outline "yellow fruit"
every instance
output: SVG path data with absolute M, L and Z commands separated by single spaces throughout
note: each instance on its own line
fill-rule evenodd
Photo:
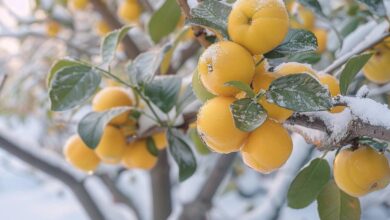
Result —
M 46 26 L 46 30 L 47 34 L 49 37 L 53 37 L 57 36 L 57 35 L 61 29 L 61 27 L 59 23 L 55 21 L 52 20 L 48 22 Z
M 315 70 L 311 68 L 311 66 L 307 64 L 304 64 L 296 62 L 290 62 L 286 63 L 283 63 L 276 67 L 275 70 L 276 73 L 282 76 L 284 76 L 292 74 L 303 73 L 307 73 L 317 78 L 317 75 Z
M 390 82 L 390 49 L 383 45 L 379 45 L 381 46 L 376 47 L 376 52 L 370 59 L 364 67 L 363 72 L 366 78 L 375 83 L 379 84 L 383 84 L 389 82 Z
M 122 163 L 125 167 L 130 169 L 131 168 L 150 169 L 154 167 L 157 161 L 157 157 L 154 156 L 148 151 L 146 141 L 145 139 L 141 139 L 143 140 L 138 140 L 132 143 L 128 144 L 124 152 L 124 154 L 122 158 Z
M 159 132 L 161 133 L 154 134 L 152 137 L 155 143 L 156 147 L 160 150 L 162 150 L 166 148 L 168 144 L 168 142 L 166 136 L 166 132 Z
M 95 111 L 99 112 L 107 110 L 116 107 L 121 107 L 130 106 L 132 105 L 132 101 L 130 97 L 127 92 L 123 89 L 119 87 L 107 87 L 98 92 L 95 96 L 92 102 L 92 109 Z M 120 125 L 125 123 L 128 119 L 129 112 L 124 112 L 118 116 L 113 119 L 110 123 L 116 125 Z
M 71 8 L 78 10 L 83 10 L 88 6 L 89 0 L 72 0 L 68 1 L 68 2 Z
M 103 20 L 99 20 L 96 24 L 96 31 L 99 36 L 104 36 L 111 31 L 111 29 L 109 25 Z
M 309 30 L 313 28 L 314 28 L 315 22 L 315 17 L 314 13 L 310 10 L 303 7 L 299 5 L 298 8 L 295 18 L 295 20 L 291 20 L 290 25 L 292 28 L 305 29 Z
M 284 3 L 279 0 L 237 0 L 228 18 L 228 31 L 229 35 L 233 41 L 244 46 L 253 54 L 263 54 L 278 46 L 284 39 L 288 31 L 289 21 L 287 12 Z
M 205 50 L 199 59 L 198 66 L 198 71 L 201 81 L 208 91 L 216 95 L 227 96 L 233 96 L 239 92 L 239 90 L 233 87 L 223 85 L 227 82 L 232 81 L 240 81 L 249 85 L 254 75 L 255 67 L 254 61 L 250 53 L 244 48 L 234 42 L 222 41 L 212 45 Z
M 318 77 L 321 83 L 327 86 L 330 92 L 331 96 L 335 96 L 340 95 L 340 89 L 338 80 L 333 76 L 328 74 L 319 74 Z M 343 106 L 335 106 L 337 107 L 333 107 L 331 110 L 332 113 L 337 113 L 341 112 L 346 108 Z
M 327 30 L 320 28 L 315 28 L 313 31 L 313 32 L 315 35 L 316 36 L 318 45 L 317 52 L 321 53 L 325 51 L 327 47 Z
M 230 110 L 230 106 L 235 100 L 234 98 L 226 97 L 215 97 L 204 104 L 201 108 L 198 114 L 197 121 L 197 127 L 199 135 L 202 137 L 203 141 L 207 144 L 209 148 L 216 152 L 221 153 L 228 153 L 238 151 L 246 140 L 248 133 L 242 131 L 235 127 L 235 126 L 232 114 Z
M 78 135 L 74 135 L 68 139 L 65 145 L 64 150 L 64 155 L 67 161 L 75 167 L 86 172 L 90 172 L 95 170 L 99 164 L 100 163 L 100 159 L 99 158 L 94 151 L 86 146 L 82 140 Z
M 125 1 L 119 6 L 118 11 L 118 17 L 122 19 L 124 21 L 128 23 L 133 23 L 138 21 L 141 13 L 142 11 L 141 7 L 137 1 Z
M 282 123 L 293 114 L 293 111 L 283 108 L 273 103 L 267 102 L 266 98 L 264 95 L 260 100 L 259 102 L 264 108 L 267 112 L 268 116 L 272 119 L 278 122 Z M 261 90 L 259 89 L 267 90 L 272 82 L 274 80 L 278 78 L 278 75 L 274 73 L 270 72 L 262 71 L 264 72 L 257 72 L 252 83 L 253 88 L 256 94 L 257 93 Z
M 290 136 L 286 129 L 280 124 L 267 119 L 261 126 L 252 132 L 249 136 L 247 141 L 243 147 L 241 151 L 243 158 L 245 164 L 261 173 L 269 173 L 282 166 L 288 159 L 292 151 L 292 141 Z
M 269 67 L 268 62 L 264 57 L 263 55 L 254 55 L 256 56 L 252 56 L 254 57 L 255 67 L 255 73 L 263 72 L 267 71 Z
M 136 121 L 132 119 L 128 119 L 124 124 L 120 126 L 120 129 L 122 133 L 125 137 L 135 135 L 137 130 L 137 121 Z
M 102 137 L 96 149 L 95 150 L 96 154 L 99 156 L 101 160 L 107 163 L 114 164 L 120 162 L 126 146 L 126 143 L 125 138 L 120 129 L 116 128 L 112 126 L 107 126 L 104 130 Z
M 348 194 L 355 197 L 363 196 L 371 192 L 385 188 L 390 183 L 390 169 L 387 158 L 370 147 L 366 146 L 360 146 L 357 150 L 348 149 L 342 150 L 336 157 L 334 163 L 334 175 L 335 181 L 339 188 Z
M 384 46 L 388 49 L 390 49 L 390 37 L 387 37 L 384 41 Z

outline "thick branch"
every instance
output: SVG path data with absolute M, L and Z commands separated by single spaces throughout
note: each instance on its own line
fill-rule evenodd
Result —
M 211 209 L 212 205 L 212 199 L 214 196 L 229 170 L 236 156 L 236 153 L 232 153 L 227 155 L 221 155 L 212 171 L 206 181 L 201 188 L 201 190 L 193 201 L 184 205 L 183 210 L 179 219 L 182 220 L 189 220 L 187 219 L 196 220 L 205 220 L 207 212 Z
M 108 24 L 112 29 L 118 29 L 122 27 L 123 25 L 115 16 L 114 14 L 110 12 L 103 0 L 90 0 L 96 10 L 100 13 L 103 18 Z M 133 59 L 141 52 L 136 45 L 131 39 L 128 35 L 123 39 L 125 51 L 128 58 Z
M 9 153 L 43 172 L 59 180 L 68 186 L 73 192 L 75 196 L 84 208 L 90 218 L 96 220 L 104 220 L 105 218 L 91 196 L 90 195 L 82 182 L 77 179 L 72 175 L 64 170 L 49 163 L 36 156 L 25 150 L 21 147 L 13 143 L 13 142 L 2 136 L 0 136 L 0 147 Z
M 166 220 L 170 215 L 172 211 L 171 185 L 170 176 L 170 167 L 168 161 L 168 156 L 166 150 L 160 151 L 157 164 L 151 171 L 151 180 L 153 200 L 153 220 Z
M 197 26 L 192 26 L 192 29 L 195 36 L 199 43 L 205 48 L 206 48 L 211 44 L 206 38 L 206 32 L 203 27 Z M 187 0 L 177 0 L 177 2 L 179 5 L 183 14 L 185 15 L 186 19 L 188 19 L 192 17 L 190 10 L 191 10 L 189 5 L 188 4 Z

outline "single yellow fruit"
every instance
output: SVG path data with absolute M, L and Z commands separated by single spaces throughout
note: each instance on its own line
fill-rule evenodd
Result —
M 111 29 L 109 25 L 103 20 L 99 20 L 96 24 L 96 31 L 98 35 L 102 37 L 103 36 L 104 36 L 111 31 Z
M 84 10 L 88 6 L 89 0 L 72 0 L 68 1 L 69 6 L 73 9 L 80 10 Z
M 335 181 L 339 188 L 348 194 L 355 197 L 363 196 L 371 192 L 385 188 L 390 183 L 390 169 L 387 158 L 382 154 L 367 146 L 360 146 L 357 150 L 348 149 L 342 150 L 336 157 L 334 163 L 334 175 Z
M 150 169 L 154 167 L 157 162 L 157 157 L 153 155 L 148 151 L 146 141 L 145 139 L 141 139 L 143 140 L 138 140 L 132 143 L 128 144 L 124 152 L 124 154 L 122 158 L 122 163 L 125 167 L 130 169 L 131 168 Z
M 122 19 L 124 21 L 128 23 L 131 23 L 138 22 L 140 15 L 142 11 L 141 7 L 137 1 L 125 1 L 119 6 L 118 11 L 118 17 Z
M 125 138 L 120 129 L 114 127 L 109 125 L 105 128 L 101 139 L 95 151 L 102 161 L 108 163 L 112 164 L 119 163 L 125 150 L 126 144 Z
M 322 53 L 326 50 L 327 46 L 327 30 L 320 28 L 315 28 L 313 31 L 313 32 L 315 35 L 316 36 L 318 45 L 317 52 Z
M 340 95 L 340 89 L 338 80 L 333 76 L 329 74 L 319 74 L 318 77 L 321 83 L 322 84 L 327 86 L 330 92 L 331 96 L 335 96 Z M 331 109 L 330 112 L 334 113 L 338 113 L 343 111 L 346 108 L 343 106 L 336 106 Z
M 252 132 L 249 136 L 247 141 L 243 147 L 241 151 L 243 158 L 244 163 L 250 167 L 262 173 L 269 173 L 281 167 L 288 159 L 292 151 L 292 141 L 290 136 L 286 129 L 280 124 L 267 119 L 261 126 Z
M 305 29 L 309 30 L 314 28 L 315 22 L 315 17 L 314 13 L 310 10 L 300 5 L 299 4 L 296 11 L 295 11 L 296 14 L 294 15 L 295 19 L 291 20 L 290 25 L 293 28 L 301 29 Z M 291 11 L 290 11 L 290 12 L 295 13 Z
M 282 123 L 294 113 L 290 110 L 279 106 L 273 103 L 267 102 L 266 98 L 264 95 L 260 100 L 259 102 L 264 108 L 267 112 L 268 116 L 272 119 L 278 122 Z M 261 90 L 259 89 L 268 90 L 269 87 L 273 80 L 277 79 L 279 76 L 275 73 L 264 71 L 262 72 L 257 72 L 252 83 L 253 88 L 255 93 L 257 93 Z
M 72 135 L 67 141 L 64 148 L 63 152 L 65 157 L 67 161 L 75 167 L 86 172 L 90 172 L 95 170 L 99 164 L 100 163 L 100 159 L 99 158 L 94 151 L 86 146 L 82 140 L 78 135 Z
M 201 81 L 208 91 L 216 95 L 227 96 L 233 96 L 241 91 L 233 87 L 223 85 L 227 82 L 232 81 L 240 81 L 249 85 L 254 75 L 255 67 L 254 61 L 250 53 L 244 48 L 234 42 L 222 41 L 212 45 L 205 50 L 199 59 L 198 66 L 198 71 Z
M 52 20 L 48 22 L 46 26 L 46 32 L 49 37 L 53 37 L 58 36 L 56 35 L 60 32 L 61 28 L 61 25 L 57 22 L 53 20 Z
M 292 74 L 303 73 L 307 73 L 317 78 L 317 75 L 315 70 L 308 64 L 304 64 L 296 62 L 286 62 L 288 63 L 283 63 L 276 67 L 274 72 L 282 76 L 284 76 Z
M 279 0 L 237 0 L 228 18 L 228 31 L 229 35 L 233 41 L 244 46 L 253 54 L 263 54 L 268 52 L 279 45 L 284 39 L 288 32 L 289 20 L 287 11 L 283 2 Z
M 92 102 L 92 109 L 95 111 L 99 112 L 107 110 L 116 107 L 123 107 L 130 106 L 132 105 L 132 101 L 130 97 L 127 92 L 123 89 L 119 87 L 106 87 L 98 92 L 95 96 Z M 124 112 L 113 119 L 110 123 L 115 125 L 119 125 L 123 124 L 128 121 L 129 112 Z
M 370 59 L 364 67 L 363 72 L 366 78 L 373 82 L 378 84 L 382 84 L 390 82 L 390 49 L 389 49 L 384 45 L 380 45 L 375 48 L 376 52 Z
M 238 151 L 241 147 L 246 139 L 248 135 L 248 133 L 242 131 L 235 127 L 235 126 L 232 114 L 230 110 L 230 106 L 236 99 L 229 97 L 215 97 L 204 104 L 199 111 L 197 119 L 197 129 L 199 134 L 203 140 L 208 146 L 212 150 L 219 153 L 228 153 Z
M 154 141 L 156 146 L 159 150 L 163 150 L 164 149 L 168 146 L 168 142 L 166 136 L 166 132 L 159 132 L 161 133 L 154 134 L 152 137 Z

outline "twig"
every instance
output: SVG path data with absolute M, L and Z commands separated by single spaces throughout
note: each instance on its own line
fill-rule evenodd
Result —
M 150 3 L 149 0 L 140 0 L 140 2 L 143 6 L 145 10 L 149 12 L 153 12 L 154 10 L 154 9 Z
M 214 196 L 229 170 L 237 154 L 235 153 L 225 155 L 221 155 L 212 171 L 206 181 L 201 188 L 201 190 L 198 194 L 196 198 L 192 201 L 184 205 L 183 210 L 179 218 L 181 220 L 186 220 L 190 219 L 197 220 L 201 220 L 206 219 L 206 215 L 208 211 L 212 206 L 212 199 Z
M 1 80 L 0 85 L 0 92 L 1 92 L 5 85 L 5 83 L 8 77 L 8 74 L 4 74 Z
M 104 1 L 102 0 L 90 0 L 94 7 L 101 15 L 108 24 L 112 29 L 118 29 L 122 27 L 123 25 L 107 7 Z M 133 59 L 141 52 L 139 49 L 129 36 L 125 36 L 124 40 L 123 38 L 125 51 L 128 58 Z
M 206 48 L 211 44 L 206 38 L 206 32 L 203 27 L 197 26 L 192 26 L 192 29 L 195 36 L 199 43 L 205 48 Z M 191 11 L 189 10 L 191 10 L 188 4 L 187 0 L 177 0 L 177 2 L 179 5 L 183 14 L 185 15 L 186 19 L 192 18 Z

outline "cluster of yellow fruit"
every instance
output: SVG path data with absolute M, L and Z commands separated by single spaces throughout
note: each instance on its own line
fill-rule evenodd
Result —
M 364 67 L 363 72 L 366 78 L 373 82 L 378 84 L 382 84 L 390 82 L 390 37 L 385 39 L 385 41 L 374 48 L 375 52 L 375 53 L 370 59 Z
M 207 48 L 199 59 L 198 70 L 200 81 L 208 92 L 216 96 L 205 103 L 199 111 L 197 121 L 197 129 L 204 142 L 214 151 L 220 153 L 226 153 L 241 151 L 244 162 L 253 169 L 263 173 L 269 173 L 283 165 L 290 156 L 292 149 L 292 141 L 287 130 L 281 124 L 292 115 L 292 111 L 278 106 L 273 103 L 268 102 L 264 96 L 260 99 L 260 103 L 268 113 L 268 117 L 264 123 L 252 132 L 245 132 L 235 127 L 230 105 L 243 95 L 237 88 L 224 85 L 230 81 L 239 81 L 251 86 L 256 94 L 261 90 L 267 90 L 273 80 L 289 74 L 302 73 L 310 74 L 328 87 L 333 96 L 340 94 L 337 78 L 327 74 L 318 74 L 308 65 L 294 62 L 284 63 L 276 67 L 273 72 L 269 72 L 267 62 L 262 55 L 276 47 L 282 42 L 288 31 L 288 16 L 285 6 L 281 0 L 238 0 L 235 4 L 228 19 L 228 30 L 231 41 L 220 41 Z M 343 109 L 338 107 L 331 110 L 333 112 L 339 112 Z
M 157 163 L 157 157 L 151 154 L 147 148 L 146 139 L 138 139 L 135 141 L 127 143 L 126 137 L 135 133 L 136 129 L 136 123 L 133 119 L 129 118 L 129 112 L 125 112 L 117 116 L 111 120 L 104 130 L 103 134 L 99 143 L 95 150 L 89 149 L 79 136 L 75 135 L 69 138 L 64 147 L 64 154 L 67 161 L 77 168 L 87 172 L 91 172 L 95 170 L 101 161 L 110 164 L 116 164 L 121 162 L 124 167 L 129 168 L 151 169 Z M 132 100 L 127 92 L 123 88 L 117 87 L 107 87 L 98 92 L 94 98 L 92 104 L 93 110 L 97 112 L 107 110 L 116 107 L 132 106 Z M 162 151 L 167 145 L 167 140 L 164 132 L 155 134 L 151 137 L 154 141 L 157 148 Z
M 294 0 L 290 0 L 286 5 L 289 13 L 293 16 L 290 22 L 290 26 L 293 28 L 300 29 L 305 29 L 310 31 L 314 33 L 317 39 L 318 46 L 317 51 L 317 52 L 321 53 L 325 51 L 326 50 L 327 42 L 327 30 L 323 28 L 315 27 L 316 18 L 314 13 L 310 10 L 302 6 Z
M 363 145 L 354 150 L 353 148 L 343 150 L 336 156 L 333 169 L 335 181 L 339 188 L 348 194 L 355 197 L 363 196 L 371 192 L 385 188 L 390 183 L 390 169 L 388 159 L 381 153 L 380 153 L 368 146 Z

